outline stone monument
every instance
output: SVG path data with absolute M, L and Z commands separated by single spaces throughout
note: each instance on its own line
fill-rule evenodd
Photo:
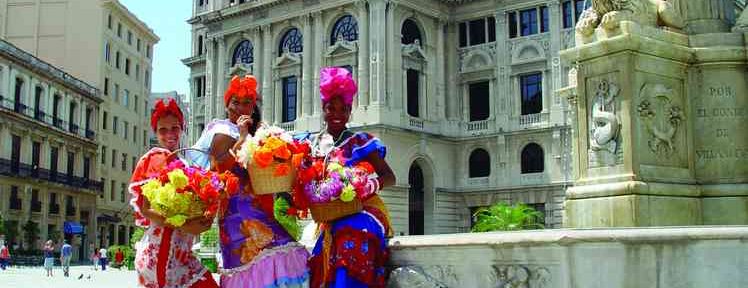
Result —
M 561 52 L 562 59 L 576 64 L 574 86 L 559 92 L 566 94 L 575 115 L 574 138 L 575 186 L 567 190 L 564 225 L 568 227 L 623 227 L 730 224 L 748 224 L 748 120 L 748 98 L 746 94 L 746 39 L 741 22 L 730 33 L 732 14 L 727 1 L 709 0 L 668 1 L 660 0 L 592 0 L 590 8 L 584 12 L 576 28 L 577 47 Z

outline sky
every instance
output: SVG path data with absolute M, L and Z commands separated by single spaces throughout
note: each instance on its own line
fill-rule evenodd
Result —
M 170 0 L 166 1 L 140 0 L 120 0 L 120 2 L 142 21 L 150 27 L 160 39 L 155 48 L 152 77 L 152 92 L 156 93 L 161 92 L 178 91 L 178 93 L 188 95 L 189 91 L 189 68 L 182 64 L 181 60 L 190 56 L 191 50 L 191 26 L 185 21 L 192 15 L 192 5 L 190 0 Z

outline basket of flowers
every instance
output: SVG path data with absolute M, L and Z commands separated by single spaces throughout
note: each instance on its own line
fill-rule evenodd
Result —
M 202 216 L 210 218 L 214 216 L 218 210 L 225 185 L 232 185 L 236 181 L 226 181 L 227 175 L 222 175 L 196 167 L 189 167 L 178 159 L 169 163 L 166 168 L 159 172 L 158 176 L 146 182 L 140 186 L 144 197 L 148 200 L 153 210 L 166 218 L 166 223 L 176 227 L 181 227 L 188 219 Z
M 296 180 L 298 164 L 310 150 L 308 144 L 295 141 L 290 133 L 276 126 L 261 125 L 253 137 L 249 137 L 241 146 L 237 154 L 237 159 L 248 171 L 254 193 L 260 195 L 291 191 Z
M 375 171 L 368 162 L 363 161 L 353 166 L 346 166 L 336 162 L 332 162 L 325 164 L 325 160 L 318 160 L 306 165 L 302 165 L 300 172 L 300 184 L 294 193 L 304 195 L 300 197 L 294 197 L 294 202 L 303 202 L 298 204 L 308 206 L 313 219 L 317 222 L 327 222 L 360 212 L 363 208 L 363 201 L 371 197 L 376 190 L 371 187 L 371 178 Z M 296 200 L 303 197 L 304 201 Z

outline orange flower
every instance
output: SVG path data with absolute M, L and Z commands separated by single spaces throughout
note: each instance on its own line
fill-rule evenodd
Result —
M 273 159 L 273 155 L 271 151 L 263 147 L 259 149 L 255 152 L 253 156 L 253 160 L 256 162 L 259 167 L 264 168 L 268 166 L 272 163 Z
M 282 146 L 277 148 L 273 150 L 273 153 L 274 157 L 284 160 L 288 160 L 291 156 L 291 151 L 284 145 Z
M 285 176 L 290 172 L 290 168 L 288 164 L 286 163 L 282 163 L 277 165 L 273 175 L 274 177 Z
M 266 148 L 272 150 L 279 149 L 277 148 L 283 147 L 287 144 L 280 139 L 276 137 L 269 137 L 265 142 L 263 148 Z
M 295 168 L 300 167 L 304 157 L 304 154 L 302 153 L 297 153 L 292 156 L 292 160 L 291 162 L 293 167 Z

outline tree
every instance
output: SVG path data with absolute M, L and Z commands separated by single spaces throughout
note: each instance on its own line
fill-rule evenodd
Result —
M 2 215 L 0 215 L 0 235 L 4 235 L 5 233 L 4 221 L 3 220 Z
M 507 231 L 533 229 L 542 229 L 543 225 L 539 223 L 543 214 L 522 203 L 513 206 L 503 202 L 499 202 L 487 208 L 482 208 L 475 212 L 474 216 L 475 222 L 472 228 L 472 232 Z
M 31 221 L 27 221 L 22 227 L 22 228 L 24 232 L 24 237 L 28 246 L 31 250 L 35 249 L 35 244 L 39 237 L 40 231 L 38 223 Z
M 130 238 L 130 247 L 133 249 L 135 249 L 135 244 L 141 240 L 144 235 L 145 230 L 141 227 L 137 227 Z

